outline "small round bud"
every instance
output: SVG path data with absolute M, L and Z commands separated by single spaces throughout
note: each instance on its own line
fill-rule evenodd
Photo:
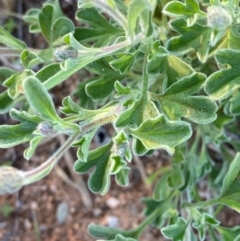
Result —
M 0 195 L 6 194 L 9 193 L 13 193 L 17 191 L 23 186 L 24 178 L 24 172 L 21 171 L 13 167 L 9 166 L 1 166 L 0 169 Z
M 213 6 L 208 9 L 207 18 L 207 25 L 211 28 L 215 30 L 224 30 L 232 24 L 232 18 L 230 14 L 222 7 L 218 6 Z
M 38 124 L 37 129 L 37 130 L 41 135 L 46 136 L 50 136 L 56 134 L 56 130 L 54 130 L 52 125 L 50 124 L 52 123 L 46 122 L 42 122 Z
M 65 45 L 59 47 L 57 47 L 54 52 L 54 57 L 55 55 L 56 60 L 61 61 L 63 61 L 70 58 L 73 59 L 77 58 L 78 56 L 78 51 L 75 49 L 69 46 Z

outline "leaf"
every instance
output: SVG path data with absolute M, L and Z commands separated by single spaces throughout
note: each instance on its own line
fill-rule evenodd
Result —
M 169 175 L 166 174 L 164 175 L 159 179 L 154 188 L 153 194 L 153 198 L 158 201 L 160 201 L 168 197 L 170 193 L 173 190 L 169 187 L 169 183 L 168 181 Z
M 34 72 L 30 70 L 26 69 L 21 72 L 11 75 L 9 78 L 4 81 L 3 85 L 7 87 L 8 87 L 8 94 L 12 99 L 16 99 L 18 96 L 24 92 L 23 86 L 23 82 L 27 77 L 35 75 L 34 74 Z
M 219 198 L 216 199 L 216 202 L 224 204 L 237 211 L 240 212 L 240 207 L 239 203 L 240 199 L 240 188 L 239 190 L 240 182 L 240 164 L 239 166 L 240 160 L 240 153 L 237 153 L 234 159 L 231 163 L 229 167 L 228 171 L 225 176 L 223 181 L 221 194 Z
M 129 129 L 129 133 L 140 140 L 146 148 L 151 149 L 164 149 L 172 155 L 174 151 L 174 147 L 185 141 L 189 139 L 192 133 L 191 127 L 188 123 L 180 121 L 170 121 L 166 120 L 166 118 L 162 116 L 157 116 L 159 117 L 149 119 L 143 122 L 138 128 L 134 129 Z
M 162 109 L 165 115 L 171 120 L 179 120 L 184 117 L 190 120 L 199 124 L 205 124 L 213 122 L 217 116 L 216 114 L 217 106 L 212 100 L 205 96 L 200 96 L 192 95 L 200 90 L 204 83 L 205 79 L 205 75 L 199 73 L 195 73 L 181 79 L 170 86 L 162 95 L 158 95 L 157 99 L 158 99 Z
M 42 82 L 44 82 L 48 79 L 56 74 L 61 71 L 61 69 L 60 64 L 56 63 L 52 63 L 54 64 L 50 64 L 42 68 L 36 73 L 35 77 Z
M 54 6 L 50 4 L 49 4 L 44 5 L 44 6 L 39 14 L 39 23 L 41 30 L 42 33 L 48 42 L 51 43 L 52 39 L 51 29 L 54 21 Z
M 25 49 L 21 54 L 20 56 L 22 63 L 25 68 L 30 68 L 42 62 L 42 61 L 35 53 L 31 52 L 30 51 Z
M 141 98 L 140 100 L 136 100 L 131 106 L 120 114 L 115 123 L 116 127 L 123 127 L 128 125 L 130 126 L 137 127 L 141 123 L 144 121 L 157 116 L 159 115 L 159 111 L 155 105 L 150 99 L 146 98 Z
M 185 178 L 182 172 L 178 166 L 177 165 L 173 165 L 172 169 L 169 173 L 168 183 L 169 187 L 174 188 L 172 189 L 177 189 L 183 186 L 184 184 Z
M 192 51 L 196 51 L 198 58 L 202 63 L 206 62 L 208 55 L 210 47 L 208 41 L 204 41 L 207 39 L 210 39 L 211 31 L 212 30 L 207 27 L 205 27 L 195 23 L 195 24 L 191 26 L 187 26 L 187 21 L 182 18 L 171 21 L 170 24 L 171 28 L 176 31 L 180 34 L 180 36 L 174 37 L 173 37 L 168 41 L 167 46 L 168 51 L 173 54 L 182 55 Z
M 24 158 L 28 160 L 32 157 L 37 147 L 44 138 L 44 136 L 38 136 L 34 137 L 30 142 L 30 146 L 24 151 Z
M 235 94 L 234 94 L 232 98 L 230 100 L 230 109 L 229 107 L 230 112 L 234 115 L 239 115 L 240 113 L 240 94 L 239 92 Z
M 230 189 L 233 185 L 235 181 L 236 181 L 240 171 L 240 164 L 239 166 L 240 160 L 240 153 L 237 153 L 234 159 L 231 163 L 223 181 L 222 188 L 222 195 L 229 192 Z
M 7 92 L 8 91 L 3 91 L 5 92 L 0 93 L 0 114 L 4 114 L 10 111 L 10 110 L 15 104 L 19 102 L 19 100 L 15 99 L 17 100 L 12 100 L 9 96 Z
M 176 223 L 172 225 L 170 225 L 161 229 L 161 232 L 165 238 L 172 239 L 170 240 L 177 241 L 184 240 L 185 232 L 187 225 L 187 224 L 186 220 L 180 217 L 179 216 Z
M 122 57 L 117 59 L 110 62 L 110 66 L 115 70 L 120 72 L 120 74 L 125 74 L 131 66 L 133 63 L 135 59 L 136 53 L 127 53 L 122 56 Z
M 32 132 L 36 129 L 37 125 L 36 123 L 26 121 L 26 122 L 16 125 L 11 126 L 9 125 L 1 125 L 0 128 L 0 148 L 9 148 L 20 144 L 26 142 L 30 141 L 33 137 L 33 136 Z
M 217 226 L 216 228 L 218 232 L 222 235 L 223 241 L 231 241 L 231 240 L 236 241 L 238 241 L 234 239 L 239 235 L 240 231 L 240 226 L 236 226 L 232 228 L 228 228 L 220 226 Z
M 110 150 L 112 146 L 112 142 L 105 145 L 89 152 L 88 158 L 87 162 L 81 162 L 80 160 L 76 161 L 74 165 L 74 169 L 76 172 L 83 173 L 88 172 L 94 165 L 95 167 L 88 180 L 88 185 L 90 190 L 94 193 L 99 193 L 102 195 L 106 194 L 109 188 L 110 184 L 110 171 L 111 163 L 110 154 L 111 156 Z
M 0 84 L 1 84 L 8 78 L 12 75 L 16 73 L 17 72 L 9 68 L 5 67 L 0 67 Z
M 91 27 L 92 28 L 80 27 L 76 28 L 75 30 L 74 37 L 79 41 L 85 41 L 87 42 L 92 41 L 96 41 L 97 45 L 104 44 L 106 40 L 110 43 L 111 39 L 116 39 L 117 36 L 124 35 L 124 31 L 123 30 L 116 27 L 109 23 L 103 15 L 98 12 L 95 8 L 87 8 L 85 9 L 81 9 L 76 13 L 76 17 L 78 21 L 84 22 L 90 25 Z
M 120 171 L 116 173 L 115 178 L 116 181 L 118 185 L 123 186 L 128 186 L 129 184 L 129 174 L 130 168 L 126 166 L 125 166 L 123 167 L 122 167 Z
M 127 232 L 125 231 L 109 227 L 100 226 L 100 225 L 91 224 L 89 225 L 88 226 L 88 231 L 90 235 L 96 238 L 113 239 L 114 239 L 116 235 L 120 235 L 121 234 L 123 235 Z
M 132 0 L 129 5 L 128 8 L 127 18 L 129 35 L 132 38 L 134 36 L 134 32 L 137 25 L 137 20 L 141 13 L 146 9 L 152 12 L 155 9 L 156 1 L 146 0 Z
M 223 49 L 225 50 L 220 50 L 215 54 L 215 58 L 218 63 L 221 64 L 227 64 L 231 66 L 231 68 L 228 68 L 214 72 L 213 74 L 208 77 L 205 85 L 205 89 L 206 91 L 209 95 L 211 99 L 216 100 L 220 100 L 229 97 L 233 92 L 235 90 L 239 87 L 240 83 L 240 73 L 238 63 L 240 59 L 240 51 L 236 50 L 228 49 Z
M 109 96 L 114 89 L 114 85 L 116 80 L 116 78 L 111 76 L 104 76 L 94 80 L 87 84 L 86 85 L 86 94 L 94 100 L 96 101 L 99 100 L 103 99 Z
M 49 94 L 38 79 L 34 77 L 29 77 L 24 81 L 23 85 L 26 98 L 32 108 L 44 119 L 52 121 L 57 121 L 57 123 L 60 119 L 56 112 L 51 96 Z
M 2 27 L 0 25 L 0 43 L 1 43 L 11 48 L 16 49 L 23 50 L 27 47 L 25 43 L 24 42 L 19 40 L 14 37 L 7 31 Z
M 23 20 L 31 25 L 29 27 L 29 32 L 32 33 L 37 33 L 41 32 L 41 30 L 39 24 L 39 13 L 42 11 L 39 9 L 33 8 L 29 10 L 28 10 L 26 14 L 23 16 Z
M 169 16 L 180 17 L 178 16 L 185 17 L 189 17 L 194 16 L 196 13 L 203 14 L 205 13 L 201 11 L 199 7 L 199 3 L 195 0 L 185 0 L 185 3 L 180 2 L 176 1 L 172 1 L 166 4 L 163 10 L 163 13 Z
M 129 86 L 125 86 L 120 83 L 122 82 L 116 81 L 114 84 L 115 91 L 118 93 L 115 95 L 115 98 L 117 98 L 123 95 L 127 95 L 131 93 L 132 92 L 132 88 Z
M 61 17 L 57 19 L 56 20 L 53 24 L 51 34 L 51 42 L 53 42 L 59 38 L 60 38 L 69 33 L 74 32 L 75 28 L 73 22 L 69 19 L 65 17 Z
M 151 54 L 148 57 L 147 73 L 151 75 L 154 74 L 162 73 L 164 78 L 163 89 L 164 91 L 166 87 L 167 87 L 176 82 L 180 79 L 191 74 L 195 72 L 192 67 L 179 58 L 174 55 L 170 55 L 168 51 L 163 47 L 162 47 L 160 42 L 159 41 L 155 41 L 153 45 Z
M 80 160 L 78 161 L 87 162 L 87 159 L 91 142 L 97 130 L 97 128 L 96 128 L 92 130 L 91 131 L 84 135 L 83 136 L 80 140 L 75 143 L 74 144 L 73 146 L 79 147 L 77 151 L 77 158 Z

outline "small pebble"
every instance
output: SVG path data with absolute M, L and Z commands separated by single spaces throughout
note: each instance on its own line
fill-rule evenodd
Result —
M 111 197 L 106 200 L 106 204 L 109 208 L 114 209 L 118 207 L 120 203 L 121 202 L 117 199 L 113 197 Z
M 62 224 L 65 223 L 68 216 L 68 212 L 69 208 L 68 204 L 66 202 L 62 202 L 57 206 L 56 219 L 57 217 L 57 222 L 58 224 Z

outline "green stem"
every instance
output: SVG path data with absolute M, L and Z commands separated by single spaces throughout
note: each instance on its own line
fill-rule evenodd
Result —
M 55 165 L 58 161 L 64 154 L 66 150 L 70 148 L 76 139 L 79 138 L 91 130 L 95 128 L 108 123 L 114 121 L 116 117 L 114 113 L 105 117 L 102 117 L 92 121 L 93 122 L 86 122 L 86 124 L 82 125 L 80 130 L 75 132 L 72 136 L 70 136 L 66 142 L 45 162 L 36 168 L 32 170 L 28 171 L 24 173 L 24 181 L 23 185 L 27 185 L 35 182 L 42 179 L 42 178 L 46 176 L 51 172 Z
M 158 216 L 162 214 L 168 209 L 169 205 L 169 204 L 172 199 L 177 193 L 176 191 L 173 191 L 166 199 L 162 201 L 158 207 L 140 224 L 136 229 L 130 231 L 128 231 L 132 233 L 131 237 L 137 239 L 141 233 L 149 224 L 153 222 L 154 219 Z
M 19 56 L 22 51 L 23 50 L 9 48 L 7 47 L 0 47 L 0 56 L 5 56 L 9 57 L 11 56 L 15 56 L 19 57 Z
M 182 208 L 206 208 L 206 207 L 218 204 L 220 202 L 220 198 L 217 198 L 209 200 L 196 203 L 184 203 L 182 204 Z
M 48 160 L 36 168 L 32 170 L 28 171 L 24 173 L 24 183 L 22 184 L 26 185 L 30 184 L 42 179 L 42 178 L 46 176 L 51 172 L 55 165 L 58 161 L 63 155 L 67 149 L 69 149 L 80 134 L 80 132 L 76 132 L 71 136 L 69 138 L 65 143 L 65 144 L 58 149 Z
M 67 68 L 68 69 L 63 69 L 53 76 L 51 77 L 43 83 L 44 87 L 48 90 L 61 83 L 75 73 L 84 67 L 92 62 L 115 53 L 120 50 L 125 48 L 139 43 L 143 41 L 144 37 L 142 34 L 138 34 L 135 39 L 136 40 L 132 43 L 128 43 L 130 42 L 126 40 L 122 42 L 101 48 L 99 53 L 97 53 L 93 56 L 86 57 L 86 59 L 82 60 L 78 63 L 77 63 L 72 66 Z
M 143 80 L 142 91 L 142 95 L 141 97 L 146 99 L 146 98 L 148 94 L 148 81 L 149 75 L 147 73 L 147 61 L 148 51 L 146 51 L 146 53 L 144 57 L 143 70 Z

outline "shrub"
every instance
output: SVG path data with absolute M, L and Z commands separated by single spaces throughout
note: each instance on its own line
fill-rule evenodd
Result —
M 73 167 L 76 172 L 81 173 L 91 172 L 88 181 L 88 186 L 91 191 L 103 195 L 108 192 L 113 175 L 118 185 L 127 186 L 129 182 L 129 163 L 134 155 L 140 156 L 153 154 L 154 150 L 163 149 L 171 156 L 171 162 L 165 171 L 156 170 L 151 181 L 156 182 L 152 197 L 144 198 L 146 219 L 135 229 L 126 231 L 95 225 L 89 225 L 89 233 L 94 237 L 118 241 L 136 240 L 147 225 L 153 224 L 159 228 L 163 236 L 174 241 L 183 240 L 239 240 L 240 226 L 224 228 L 217 219 L 216 205 L 225 205 L 236 211 L 240 211 L 240 189 L 239 185 L 240 159 L 239 131 L 240 97 L 239 89 L 240 81 L 240 28 L 239 1 L 201 0 L 170 1 L 160 0 L 136 0 L 126 1 L 80 0 L 75 18 L 82 24 L 77 26 L 63 14 L 57 1 L 48 1 L 39 9 L 30 9 L 22 19 L 27 22 L 31 33 L 41 33 L 48 43 L 48 48 L 41 50 L 29 48 L 25 43 L 17 39 L 0 26 L 1 54 L 8 56 L 19 56 L 23 69 L 17 72 L 4 66 L 0 70 L 0 83 L 7 88 L 0 96 L 0 114 L 8 113 L 20 124 L 0 126 L 0 148 L 9 148 L 22 143 L 29 143 L 29 147 L 23 153 L 27 160 L 31 158 L 41 141 L 64 133 L 69 139 L 47 160 L 40 166 L 30 171 L 24 172 L 12 167 L 0 167 L 0 194 L 13 193 L 23 186 L 37 181 L 48 175 L 64 152 L 71 147 L 75 147 L 77 151 L 77 159 Z M 76 91 L 62 100 L 61 115 L 58 114 L 50 93 L 51 89 L 83 69 L 90 71 L 89 80 L 79 81 Z M 89 151 L 90 144 L 99 127 L 111 123 L 114 131 L 109 143 Z M 201 189 L 199 184 L 203 181 L 207 182 L 207 187 L 210 197 L 204 200 L 200 195 Z M 220 161 L 221 165 L 216 165 L 216 161 Z

